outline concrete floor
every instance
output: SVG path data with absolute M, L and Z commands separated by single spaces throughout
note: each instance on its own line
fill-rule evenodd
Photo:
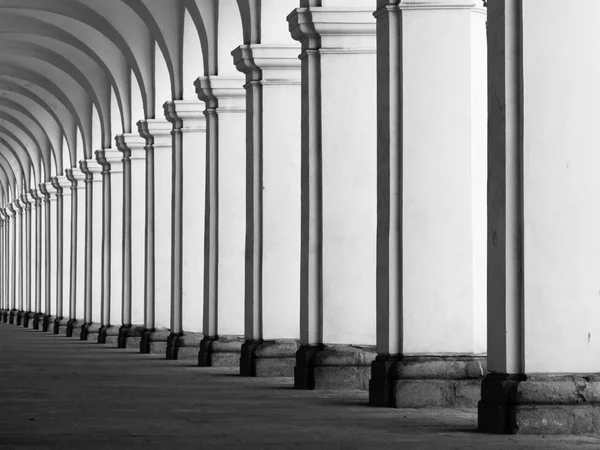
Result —
M 408 449 L 471 448 L 501 449 L 510 448 L 600 448 L 600 439 L 591 437 L 521 436 L 492 436 L 475 433 L 476 415 L 474 410 L 396 410 L 367 407 L 367 393 L 357 391 L 297 391 L 291 388 L 292 379 L 262 379 L 240 378 L 234 370 L 195 367 L 188 361 L 167 361 L 158 357 L 48 334 L 0 323 L 0 449 L 209 449 L 371 449 L 394 448 Z

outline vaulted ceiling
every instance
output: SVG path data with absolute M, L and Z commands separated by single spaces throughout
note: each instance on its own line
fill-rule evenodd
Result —
M 270 39 L 283 39 L 288 30 L 285 18 L 296 2 L 276 0 L 0 0 L 0 195 L 5 203 L 72 167 L 77 167 L 79 161 L 93 158 L 94 150 L 112 148 L 115 135 L 137 131 L 136 121 L 164 117 L 163 102 L 173 100 L 197 100 L 194 83 L 199 76 L 216 76 L 241 77 L 234 67 L 230 52 L 240 44 L 258 43 L 261 39 L 260 15 L 277 11 L 279 16 L 274 32 L 263 33 Z

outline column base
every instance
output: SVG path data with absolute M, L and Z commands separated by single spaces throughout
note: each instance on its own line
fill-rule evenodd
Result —
M 478 431 L 486 433 L 501 434 L 600 434 L 600 374 L 521 375 L 513 375 L 490 373 L 482 381 L 481 398 L 478 407 Z
M 35 330 L 39 330 L 42 328 L 43 318 L 44 315 L 40 313 L 35 313 L 33 317 L 32 328 Z
M 43 314 L 41 319 L 42 321 L 42 331 L 45 332 L 54 331 L 52 330 L 51 329 L 51 325 L 53 322 L 54 317 L 50 315 L 44 314 Z
M 23 316 L 23 327 L 28 329 L 32 321 L 34 313 L 30 312 L 25 312 Z
M 99 323 L 85 323 L 81 328 L 80 336 L 80 340 L 94 341 L 97 342 L 98 340 L 100 329 L 101 328 Z
M 117 347 L 122 349 L 129 348 L 140 348 L 141 341 L 141 337 L 144 329 L 143 326 L 137 325 L 132 325 L 122 325 L 119 329 L 118 340 Z
M 11 309 L 9 313 L 8 320 L 9 324 L 14 325 L 15 323 L 15 319 L 17 310 Z
M 203 337 L 203 333 L 187 332 L 179 334 L 171 333 L 167 340 L 166 357 L 169 360 L 198 360 L 198 349 Z
M 7 310 L 2 310 L 1 315 L 1 319 L 3 323 L 8 323 L 9 311 Z
M 371 406 L 402 408 L 438 407 L 449 408 L 476 408 L 479 398 L 482 379 L 487 370 L 487 361 L 485 356 L 466 355 L 446 356 L 398 356 L 378 355 L 371 365 L 371 378 L 369 382 L 369 402 Z
M 141 334 L 140 347 L 140 353 L 147 354 L 166 354 L 167 340 L 170 334 L 169 330 L 165 329 L 144 329 Z
M 246 340 L 241 348 L 240 367 L 240 375 L 251 377 L 293 377 L 296 360 L 296 353 L 299 347 L 299 342 L 296 340 L 271 340 L 267 341 L 257 340 Z
M 20 310 L 16 312 L 16 325 L 18 326 L 22 326 L 23 322 L 23 319 L 25 312 Z
M 316 389 L 356 389 L 367 390 L 370 373 L 370 365 L 376 354 L 374 348 L 344 345 L 321 345 L 316 346 L 310 345 L 302 345 L 296 353 L 296 364 L 294 370 L 294 388 L 299 389 L 311 390 Z
M 120 329 L 114 326 L 107 326 L 105 325 L 100 327 L 98 335 L 98 341 L 97 339 L 98 344 L 102 344 L 118 346 L 118 340 Z
M 70 337 L 77 336 L 77 334 L 75 334 L 75 329 L 81 327 L 77 327 L 78 323 L 76 319 L 70 319 L 67 323 L 66 337 Z
M 60 333 L 60 326 L 62 318 L 63 317 L 55 317 L 52 327 L 52 331 L 54 335 L 59 335 Z
M 198 354 L 198 365 L 201 367 L 239 367 L 240 362 L 241 348 L 244 341 L 243 337 L 233 336 L 221 336 L 219 337 L 204 337 L 200 343 L 200 350 Z
M 55 334 L 63 336 L 67 336 L 67 329 L 69 321 L 68 319 L 62 318 L 57 322 L 55 320 Z

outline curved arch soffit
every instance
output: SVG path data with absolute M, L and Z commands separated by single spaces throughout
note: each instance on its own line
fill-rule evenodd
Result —
M 101 133 L 99 146 L 103 146 L 111 140 L 110 87 L 106 79 L 101 82 L 97 79 L 98 87 L 94 85 L 83 72 L 63 56 L 42 46 L 20 41 L 12 41 L 8 43 L 0 40 L 3 52 L 0 56 L 0 61 L 11 61 L 36 72 L 52 81 L 58 86 L 72 99 L 76 102 L 83 112 L 90 100 L 97 109 L 100 117 Z
M 110 41 L 123 53 L 139 84 L 146 114 L 154 110 L 152 59 L 153 45 L 149 30 L 147 32 L 150 39 L 144 39 L 143 28 L 133 26 L 129 23 L 117 20 L 108 20 L 106 16 L 99 13 L 89 5 L 97 7 L 100 3 L 94 0 L 85 2 L 74 0 L 61 0 L 60 2 L 44 0 L 1 0 L 0 5 L 0 10 L 14 10 L 28 14 L 43 20 L 47 18 L 45 13 L 55 14 L 56 16 L 73 19 L 83 25 L 95 30 Z M 114 1 L 109 4 L 117 18 L 126 13 L 120 6 L 121 2 Z M 51 22 L 57 22 L 56 18 L 51 18 Z M 117 29 L 112 23 L 119 24 Z M 103 5 L 108 2 L 102 0 Z M 75 27 L 63 27 L 71 29 Z
M 25 99 L 36 104 L 54 119 L 62 131 L 66 139 L 69 149 L 71 160 L 73 166 L 78 159 L 77 150 L 83 158 L 82 149 L 77 149 L 77 124 L 75 118 L 64 104 L 56 97 L 51 93 L 40 86 L 28 83 L 21 79 L 3 76 L 0 73 L 0 95 L 7 98 L 15 96 L 20 96 Z

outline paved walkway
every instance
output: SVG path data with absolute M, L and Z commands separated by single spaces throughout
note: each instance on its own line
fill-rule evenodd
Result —
M 600 439 L 588 437 L 517 436 L 492 436 L 475 433 L 476 415 L 474 410 L 395 410 L 367 407 L 367 394 L 363 392 L 297 391 L 291 388 L 292 379 L 257 379 L 239 377 L 234 370 L 193 367 L 189 361 L 166 361 L 158 357 L 57 336 L 0 323 L 0 449 L 218 449 L 430 449 L 581 448 L 600 449 Z

